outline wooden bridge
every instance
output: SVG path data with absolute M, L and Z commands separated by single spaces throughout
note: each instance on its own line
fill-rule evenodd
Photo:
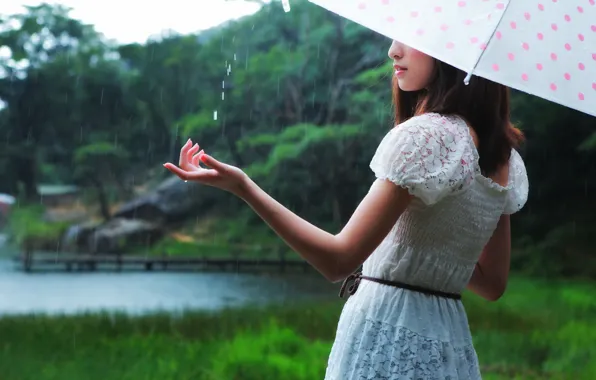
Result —
M 40 252 L 26 252 L 15 257 L 14 260 L 20 263 L 23 270 L 27 272 L 37 270 L 95 271 L 99 269 L 118 271 L 127 270 L 141 270 L 150 271 L 154 270 L 191 271 L 205 270 L 234 271 L 240 272 L 248 268 L 253 270 L 264 269 L 277 270 L 282 273 L 288 269 L 301 269 L 306 272 L 312 267 L 306 261 L 299 259 L 287 259 L 284 254 L 276 258 L 266 257 L 268 258 L 244 257 L 240 256 L 234 257 L 190 257 L 183 256 L 123 254 L 88 254 Z

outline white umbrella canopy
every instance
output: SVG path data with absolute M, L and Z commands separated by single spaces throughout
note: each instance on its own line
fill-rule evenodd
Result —
M 313 3 L 390 38 L 401 42 L 460 69 L 468 73 L 467 82 L 471 75 L 476 75 L 577 110 L 596 117 L 596 0 L 364 0 L 308 0 Z

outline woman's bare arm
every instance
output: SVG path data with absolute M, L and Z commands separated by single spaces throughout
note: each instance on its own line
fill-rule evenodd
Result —
M 506 289 L 510 267 L 511 244 L 510 227 L 510 215 L 502 215 L 492 236 L 486 245 L 481 255 L 468 285 L 468 289 L 482 297 L 490 301 L 496 301 L 503 295 Z
M 376 181 L 372 186 L 369 192 L 357 208 L 349 221 L 339 234 L 334 235 L 322 230 L 298 216 L 275 200 L 255 184 L 252 180 L 248 179 L 248 183 L 238 195 L 293 249 L 328 279 L 334 282 L 342 280 L 358 268 L 368 257 L 387 235 L 409 203 L 412 196 L 404 189 L 387 180 Z

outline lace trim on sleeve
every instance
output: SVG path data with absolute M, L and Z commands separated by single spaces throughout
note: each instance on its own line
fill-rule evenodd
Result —
M 504 214 L 513 214 L 521 210 L 527 202 L 529 190 L 529 181 L 527 175 L 526 168 L 522 158 L 517 151 L 513 148 L 510 160 L 509 177 L 509 183 L 511 187 L 509 190 L 505 207 Z
M 419 198 L 427 205 L 434 204 L 444 197 L 464 190 L 473 182 L 477 169 L 477 158 L 471 144 L 469 132 L 447 117 L 439 116 L 423 115 L 411 119 L 390 131 L 381 142 L 370 164 L 371 169 L 379 179 L 386 179 L 400 186 L 408 189 L 411 194 Z

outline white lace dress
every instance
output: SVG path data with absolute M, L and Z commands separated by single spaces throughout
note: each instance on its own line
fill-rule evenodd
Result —
M 484 246 L 489 239 L 501 215 L 514 213 L 521 209 L 527 200 L 528 182 L 525 166 L 519 154 L 514 149 L 510 159 L 509 182 L 506 188 L 481 175 L 478 163 L 478 154 L 466 123 L 460 117 L 426 114 L 412 118 L 389 132 L 381 142 L 370 165 L 378 180 L 387 179 L 406 188 L 416 196 L 385 239 L 363 265 L 363 275 L 395 281 L 450 293 L 461 293 L 465 289 Z M 432 379 L 464 380 L 481 378 L 477 356 L 473 344 L 464 307 L 460 300 L 438 297 L 368 281 L 362 279 L 355 294 L 348 299 L 342 312 L 327 367 L 325 380 L 381 379 L 385 380 Z

